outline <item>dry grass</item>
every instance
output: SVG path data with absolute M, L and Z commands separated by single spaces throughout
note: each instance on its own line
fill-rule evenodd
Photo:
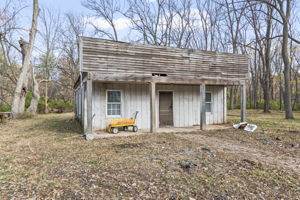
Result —
M 0 125 L 0 199 L 54 198 L 63 199 L 185 199 L 193 198 L 198 199 L 299 199 L 300 193 L 300 172 L 285 167 L 273 165 L 255 160 L 244 159 L 236 153 L 228 153 L 215 148 L 212 155 L 201 149 L 206 145 L 198 141 L 191 141 L 177 137 L 173 134 L 149 134 L 131 137 L 112 138 L 87 141 L 80 137 L 80 128 L 76 122 L 72 120 L 72 114 L 56 114 L 40 115 L 32 119 L 14 120 Z M 295 159 L 299 159 L 300 127 L 300 113 L 296 114 L 297 120 L 283 120 L 283 113 L 264 114 L 251 110 L 249 121 L 258 124 L 260 128 L 255 133 L 249 133 L 238 130 L 208 131 L 180 135 L 196 135 L 221 139 L 229 142 L 248 145 L 261 151 L 270 151 L 277 155 L 288 156 Z M 187 169 L 182 169 L 180 165 L 191 161 L 197 165 Z M 231 121 L 237 120 L 237 111 L 229 112 Z M 264 146 L 263 141 L 267 141 L 271 143 Z

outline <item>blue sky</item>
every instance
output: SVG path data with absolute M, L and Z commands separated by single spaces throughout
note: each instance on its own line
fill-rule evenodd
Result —
M 83 6 L 82 5 L 83 0 L 39 0 L 39 7 L 42 8 L 47 8 L 51 10 L 60 11 L 61 15 L 67 13 L 82 14 L 86 16 L 91 16 L 87 19 L 91 21 L 92 21 L 99 26 L 100 26 L 105 29 L 109 30 L 111 29 L 109 25 L 102 19 L 92 17 L 94 13 Z M 32 16 L 32 0 L 18 0 L 22 2 L 22 6 L 28 6 L 22 12 L 22 27 L 29 28 L 30 28 Z M 120 18 L 116 20 L 116 24 L 119 37 L 119 39 L 124 41 L 128 40 L 129 29 L 128 28 L 129 20 L 124 18 L 120 16 Z M 88 28 L 91 32 L 93 29 L 92 27 L 88 27 Z M 27 34 L 23 35 L 26 39 L 27 35 Z M 152 1 L 154 0 L 150 0 L 148 1 Z
M 88 10 L 84 7 L 81 4 L 81 0 L 40 0 L 40 7 L 45 7 L 52 8 L 58 10 L 59 10 L 62 12 L 71 12 L 88 13 Z

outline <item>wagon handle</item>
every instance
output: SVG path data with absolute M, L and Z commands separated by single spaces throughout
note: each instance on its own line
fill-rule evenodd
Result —
M 137 111 L 133 113 L 133 115 L 132 119 L 136 119 L 139 111 Z

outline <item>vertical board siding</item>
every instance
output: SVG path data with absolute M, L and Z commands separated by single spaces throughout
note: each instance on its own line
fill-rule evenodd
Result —
M 223 106 L 224 106 L 223 99 L 223 86 L 207 86 L 206 89 L 207 92 L 212 92 L 212 112 L 210 113 L 206 113 L 206 123 L 209 124 L 214 124 L 223 123 L 223 111 L 224 113 Z
M 122 103 L 121 108 L 121 118 L 130 118 L 135 111 L 139 111 L 137 119 L 137 124 L 140 129 L 150 129 L 150 105 L 149 84 L 129 84 L 107 83 L 93 82 L 93 129 L 106 129 L 108 119 L 112 119 L 106 115 L 106 94 L 107 90 L 120 90 L 121 92 Z M 157 118 L 156 124 L 159 126 L 159 91 L 169 91 L 173 92 L 173 117 L 174 127 L 183 127 L 199 125 L 200 123 L 200 99 L 199 86 L 195 85 L 166 85 L 158 84 L 156 88 L 157 100 L 156 98 Z M 207 86 L 206 90 L 212 93 L 212 113 L 206 113 L 207 124 L 223 123 L 224 119 L 224 110 L 226 113 L 226 108 L 224 109 L 224 86 Z
M 139 111 L 137 119 L 137 123 L 138 127 L 142 129 L 146 129 L 150 127 L 150 104 L 148 91 L 148 85 L 123 84 L 101 83 L 94 82 L 93 89 L 94 89 L 93 96 L 93 100 L 96 102 L 93 102 L 94 107 L 93 110 L 93 115 L 95 115 L 93 122 L 93 129 L 106 129 L 108 124 L 107 123 L 109 119 L 113 119 L 107 115 L 106 100 L 107 90 L 121 90 L 121 118 L 130 118 L 135 111 Z

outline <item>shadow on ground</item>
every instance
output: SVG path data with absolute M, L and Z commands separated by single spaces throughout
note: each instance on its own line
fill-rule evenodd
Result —
M 47 117 L 42 115 L 37 117 L 40 117 L 41 121 L 26 130 L 27 131 L 34 131 L 47 132 L 51 132 L 55 134 L 56 135 L 64 135 L 69 134 L 67 135 L 74 134 L 81 134 L 83 133 L 83 129 L 81 125 L 78 120 L 75 119 L 71 113 L 67 115 L 53 114 L 51 114 L 50 117 L 48 115 Z

